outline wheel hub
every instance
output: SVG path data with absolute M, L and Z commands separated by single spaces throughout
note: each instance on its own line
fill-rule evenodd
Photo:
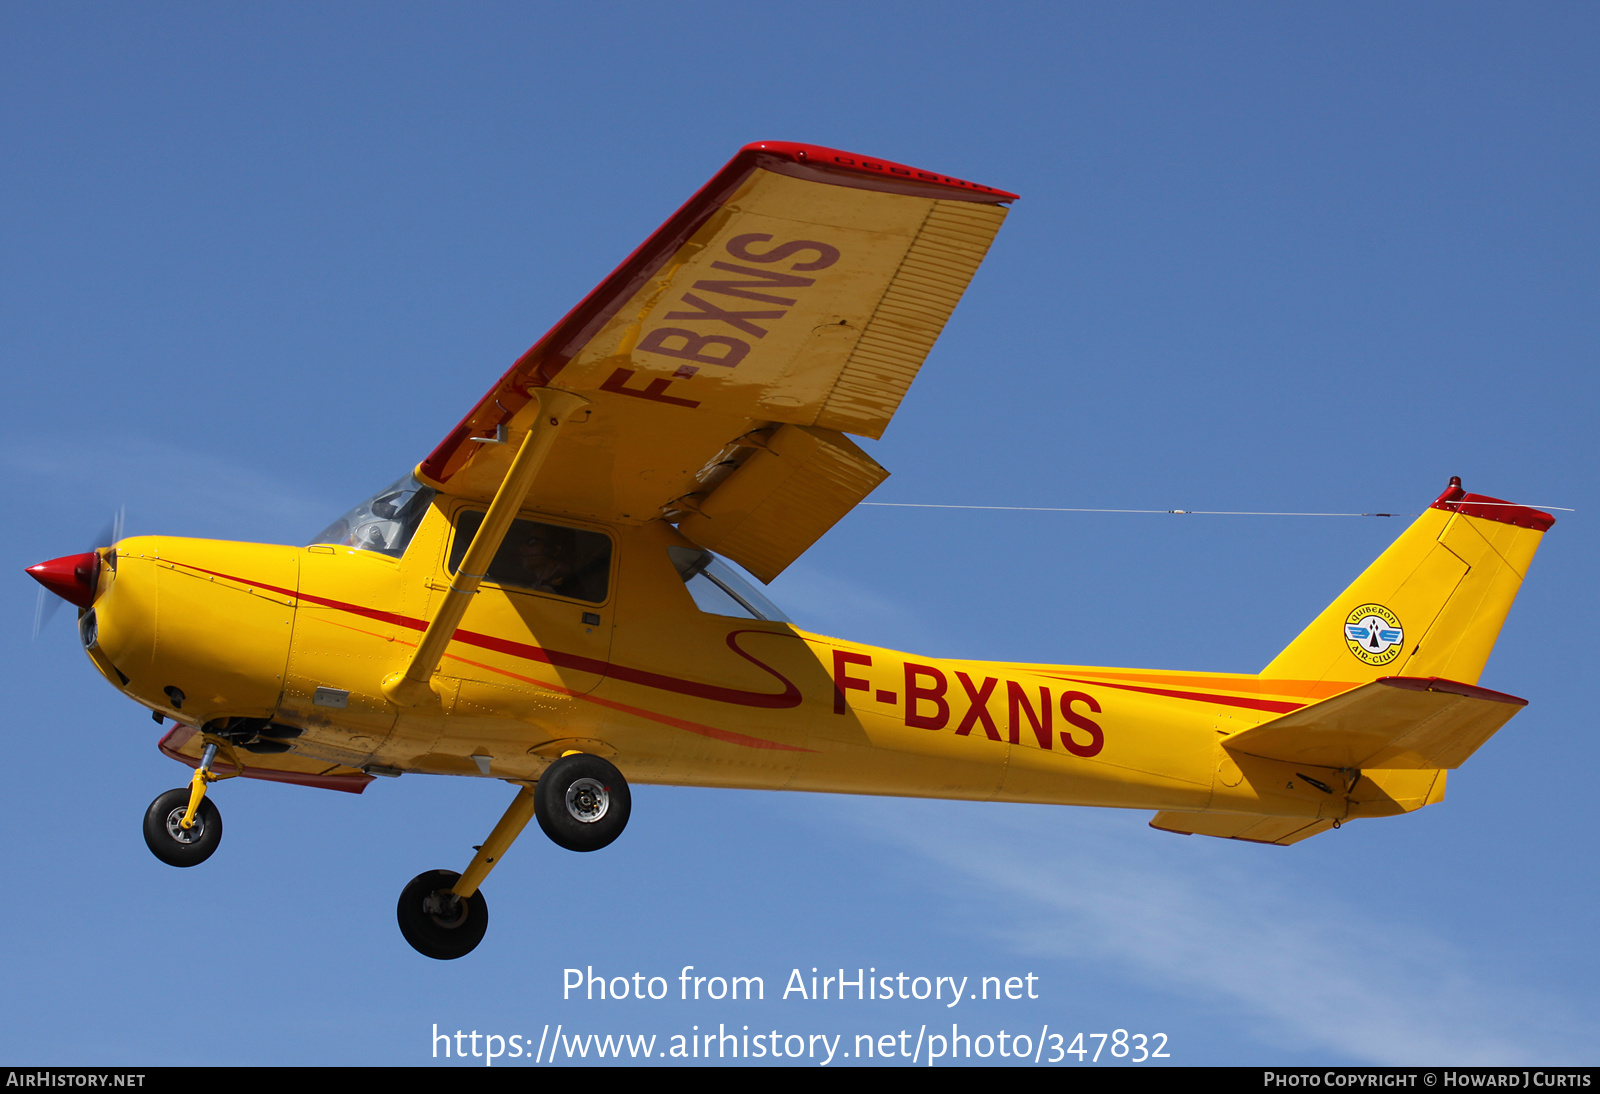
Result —
M 468 915 L 468 903 L 450 890 L 437 890 L 426 897 L 423 902 L 423 911 L 440 927 L 446 929 L 456 929 L 464 923 Z
M 581 823 L 590 824 L 600 821 L 607 813 L 610 803 L 610 796 L 607 788 L 596 780 L 591 778 L 581 778 L 572 783 L 567 790 L 565 797 L 566 808 L 571 817 Z
M 177 843 L 188 845 L 198 842 L 204 835 L 204 817 L 198 811 L 190 829 L 184 829 L 181 822 L 187 810 L 187 806 L 170 811 L 166 819 L 165 826 L 169 836 Z

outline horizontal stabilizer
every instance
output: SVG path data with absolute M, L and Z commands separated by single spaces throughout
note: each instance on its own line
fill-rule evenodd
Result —
M 1334 822 L 1330 819 L 1298 817 L 1252 816 L 1216 813 L 1161 811 L 1149 822 L 1152 828 L 1182 834 L 1197 834 L 1279 845 L 1290 845 L 1330 829 Z
M 1471 685 L 1435 678 L 1385 677 L 1232 736 L 1222 743 L 1230 751 L 1276 760 L 1334 768 L 1455 769 L 1526 704 L 1526 700 Z

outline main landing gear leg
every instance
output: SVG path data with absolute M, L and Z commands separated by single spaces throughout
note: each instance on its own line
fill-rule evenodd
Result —
M 524 785 L 462 875 L 443 870 L 427 871 L 411 881 L 402 892 L 397 910 L 398 924 L 407 942 L 421 954 L 440 960 L 456 959 L 472 951 L 481 940 L 487 927 L 487 905 L 478 887 L 534 815 L 534 790 Z

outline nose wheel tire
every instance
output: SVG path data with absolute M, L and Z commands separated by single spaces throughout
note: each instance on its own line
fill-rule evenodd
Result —
M 486 900 L 480 891 L 467 898 L 456 897 L 451 890 L 461 876 L 453 871 L 433 870 L 419 875 L 406 886 L 399 899 L 396 915 L 402 935 L 413 948 L 425 956 L 440 960 L 450 960 L 464 956 L 477 946 L 485 934 L 488 917 Z
M 597 850 L 610 844 L 620 835 L 627 823 L 631 808 L 631 797 L 627 783 L 619 771 L 605 759 L 591 754 L 576 754 L 556 760 L 539 779 L 535 788 L 535 814 L 543 831 L 553 842 L 568 850 L 584 852 Z
M 191 828 L 183 829 L 181 822 L 188 808 L 190 788 L 168 790 L 156 798 L 148 808 L 144 818 L 143 829 L 146 843 L 157 858 L 173 867 L 188 867 L 198 865 L 210 857 L 219 845 L 223 833 L 219 810 L 209 799 L 201 800 Z

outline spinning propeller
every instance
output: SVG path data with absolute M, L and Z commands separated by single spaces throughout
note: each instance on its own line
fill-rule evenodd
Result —
M 28 567 L 26 572 L 41 584 L 36 606 L 33 634 L 34 641 L 49 623 L 63 600 L 86 609 L 92 604 L 97 579 L 100 549 L 113 546 L 122 539 L 125 509 L 120 506 L 112 518 L 96 537 L 90 550 L 82 554 L 65 556 Z M 46 596 L 47 591 L 56 594 L 57 600 Z

